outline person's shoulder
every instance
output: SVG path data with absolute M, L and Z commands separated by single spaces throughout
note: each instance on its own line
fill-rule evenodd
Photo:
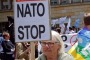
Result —
M 44 54 L 39 55 L 41 56 L 37 56 L 39 57 L 34 60 L 45 60 L 46 59 L 44 55 Z
M 65 56 L 68 58 L 73 60 L 73 56 L 67 53 L 65 53 Z
M 4 40 L 3 37 L 0 37 L 0 41 Z
M 20 43 L 16 43 L 16 47 L 21 47 L 23 45 Z
M 21 43 L 16 43 L 16 45 L 21 45 Z
M 63 60 L 74 60 L 73 56 L 67 53 L 64 53 L 62 54 L 60 59 Z
M 81 28 L 78 32 L 78 34 L 79 34 L 83 33 L 87 31 L 88 30 L 84 27 L 85 28 Z

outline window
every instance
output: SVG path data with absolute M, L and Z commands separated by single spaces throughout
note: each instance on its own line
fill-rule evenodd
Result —
M 7 2 L 9 0 L 3 0 L 3 2 Z
M 10 9 L 10 0 L 4 0 L 3 3 L 3 9 Z
M 0 22 L 0 33 L 4 31 L 6 31 L 5 25 L 6 27 L 8 23 L 9 22 Z
M 0 11 L 1 9 L 1 0 L 0 1 Z
M 12 0 L 0 0 L 0 10 L 7 10 L 12 9 Z
M 51 1 L 51 5 L 57 5 L 58 4 L 58 0 L 49 0 Z
M 90 2 L 90 0 L 83 0 L 83 2 Z
M 82 1 L 80 0 L 71 0 L 72 3 L 80 3 Z
M 70 3 L 70 1 L 68 0 L 60 0 L 60 3 L 61 5 Z

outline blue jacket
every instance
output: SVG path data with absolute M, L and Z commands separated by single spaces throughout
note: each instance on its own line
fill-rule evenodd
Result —
M 82 47 L 85 47 L 89 42 L 90 44 L 90 30 L 88 30 L 88 29 L 84 27 L 84 28 L 79 31 L 77 36 L 78 40 L 78 45 Z

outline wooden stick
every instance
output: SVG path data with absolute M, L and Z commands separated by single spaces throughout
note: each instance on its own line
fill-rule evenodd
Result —
M 28 60 L 35 60 L 35 43 L 33 42 L 29 43 L 31 44 L 31 50 L 30 59 Z

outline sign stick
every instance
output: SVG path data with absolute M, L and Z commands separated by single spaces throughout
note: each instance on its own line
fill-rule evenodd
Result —
M 30 56 L 29 60 L 35 60 L 35 43 L 34 42 L 30 42 L 31 46 L 31 54 L 28 56 Z

